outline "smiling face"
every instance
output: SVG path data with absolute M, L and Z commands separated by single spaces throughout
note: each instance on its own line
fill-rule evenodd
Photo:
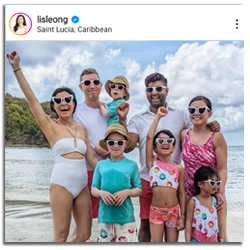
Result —
M 106 143 L 107 150 L 110 152 L 110 158 L 113 160 L 118 160 L 124 158 L 123 153 L 127 145 L 127 141 L 121 146 L 119 146 L 116 142 L 113 146 L 109 146 L 107 142 Z M 116 132 L 111 134 L 106 138 L 106 141 L 110 140 L 117 141 L 122 140 L 126 140 L 125 136 L 122 135 Z
M 73 117 L 72 116 L 74 110 L 75 104 L 75 102 L 73 98 L 72 97 L 72 101 L 68 103 L 64 98 L 70 96 L 70 93 L 66 91 L 63 91 L 56 94 L 55 97 L 60 99 L 61 97 L 62 99 L 62 100 L 60 104 L 55 103 L 54 101 L 53 106 L 53 107 L 59 118 Z
M 99 96 L 101 91 L 102 85 L 101 81 L 99 85 L 95 85 L 93 82 L 91 84 L 87 86 L 83 83 L 79 84 L 79 87 L 84 94 L 85 97 L 85 101 L 90 102 L 94 102 L 99 101 Z M 97 74 L 89 74 L 87 75 L 83 75 L 81 79 L 82 81 L 89 80 L 100 80 Z
M 172 144 L 168 144 L 166 143 L 160 144 L 156 142 L 154 149 L 155 151 L 158 155 L 159 156 L 166 156 L 171 155 L 171 154 L 173 151 L 175 147 L 173 143 Z M 161 132 L 157 137 L 157 138 L 164 139 L 170 138 L 170 136 L 165 133 Z
M 155 89 L 151 92 L 153 93 L 147 93 L 146 91 L 147 98 L 152 108 L 158 109 L 161 106 L 165 106 L 166 98 L 166 97 L 168 94 L 169 89 L 167 87 L 160 92 L 156 92 L 158 91 Z M 165 87 L 166 85 L 161 81 L 157 81 L 153 82 L 150 82 L 148 85 L 148 87 L 164 86 Z
M 208 122 L 206 121 L 211 117 L 212 113 L 211 111 L 207 110 L 201 115 L 197 110 L 196 110 L 194 114 L 189 114 L 190 120 L 193 124 L 195 126 L 200 125 Z M 193 102 L 190 104 L 190 107 L 195 107 L 195 108 L 207 106 L 206 102 L 202 100 L 198 100 Z
M 23 27 L 23 25 L 27 25 L 25 23 L 24 17 L 22 16 L 18 16 L 17 20 L 16 21 L 16 22 L 19 27 Z

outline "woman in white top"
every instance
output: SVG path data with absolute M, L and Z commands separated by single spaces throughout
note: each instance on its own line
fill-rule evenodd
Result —
M 18 34 L 23 34 L 27 32 L 28 31 L 28 27 L 26 23 L 25 17 L 22 15 L 18 15 L 16 19 L 16 23 L 13 29 L 15 33 L 16 32 Z
M 25 78 L 19 66 L 20 58 L 17 52 L 14 51 L 7 55 L 9 62 L 13 69 L 19 85 L 26 97 L 32 112 L 35 117 L 37 123 L 45 135 L 55 155 L 55 165 L 51 176 L 50 195 L 50 203 L 52 214 L 54 230 L 54 242 L 65 242 L 68 236 L 70 225 L 72 211 L 76 225 L 76 232 L 70 241 L 79 242 L 85 241 L 91 236 L 92 218 L 91 202 L 87 182 L 87 172 L 85 163 L 85 159 L 92 168 L 94 169 L 97 162 L 89 143 L 87 132 L 85 127 L 72 121 L 72 115 L 77 104 L 74 93 L 71 89 L 64 87 L 56 89 L 52 95 L 51 102 L 51 108 L 58 116 L 57 123 L 46 114 Z

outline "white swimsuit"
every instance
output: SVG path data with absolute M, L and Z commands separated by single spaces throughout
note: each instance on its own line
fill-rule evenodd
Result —
M 62 156 L 62 155 L 74 152 L 78 152 L 85 155 L 87 148 L 85 142 L 81 139 L 75 138 L 64 138 L 57 141 L 52 148 L 52 150 L 54 153 L 55 161 L 55 165 L 52 174 L 51 179 L 51 183 L 53 183 L 64 187 L 72 194 L 73 198 L 76 198 L 82 190 L 87 184 L 87 171 L 85 162 L 85 158 L 81 159 L 68 159 Z

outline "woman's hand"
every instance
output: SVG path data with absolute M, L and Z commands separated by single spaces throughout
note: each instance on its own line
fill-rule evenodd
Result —
M 225 203 L 224 199 L 224 195 L 221 193 L 219 192 L 215 194 L 216 196 L 217 204 L 216 208 L 218 213 L 221 213 L 223 208 L 224 203 Z
M 14 70 L 18 69 L 19 67 L 20 58 L 18 53 L 15 51 L 14 51 L 9 54 L 7 54 L 7 58 L 8 58 L 10 64 Z

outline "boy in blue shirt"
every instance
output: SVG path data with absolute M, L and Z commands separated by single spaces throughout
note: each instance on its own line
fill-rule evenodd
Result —
M 132 139 L 127 134 L 127 132 L 123 126 L 119 124 L 113 124 L 107 128 L 104 139 L 102 139 L 99 143 L 101 147 L 110 152 L 110 158 L 98 162 L 95 169 L 91 188 L 91 192 L 93 196 L 101 198 L 99 205 L 98 220 L 98 229 L 99 233 L 98 238 L 98 242 L 135 242 L 137 239 L 137 232 L 134 215 L 133 205 L 130 197 L 140 196 L 142 192 L 142 187 L 137 163 L 124 157 L 123 153 L 126 147 L 131 147 Z

